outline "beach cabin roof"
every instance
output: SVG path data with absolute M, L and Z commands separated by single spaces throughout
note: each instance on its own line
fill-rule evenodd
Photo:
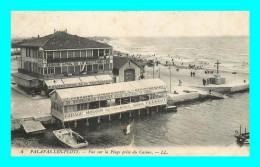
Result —
M 132 59 L 127 57 L 123 57 L 115 56 L 113 58 L 113 68 L 115 69 L 119 69 L 124 65 L 130 61 L 138 66 L 138 67 L 143 68 L 141 65 Z
M 166 89 L 166 85 L 162 80 L 158 79 L 147 79 L 145 80 L 141 80 L 128 82 L 124 82 L 111 84 L 100 85 L 88 87 L 80 87 L 65 89 L 60 89 L 56 90 L 56 94 L 57 93 L 60 100 L 66 100 L 75 98 L 79 97 L 80 98 L 88 96 L 92 96 L 108 94 L 115 93 L 123 93 L 129 91 L 136 91 L 146 89 L 153 90 L 154 87 L 156 92 L 156 87 L 162 87 Z
M 63 31 L 58 31 L 53 34 L 48 35 L 43 37 L 35 38 L 30 39 L 25 41 L 20 44 L 20 47 L 40 47 L 44 49 L 45 50 L 52 50 L 73 49 L 102 48 L 112 48 L 110 45 L 92 40 L 82 37 L 75 35 L 68 34 L 67 32 Z

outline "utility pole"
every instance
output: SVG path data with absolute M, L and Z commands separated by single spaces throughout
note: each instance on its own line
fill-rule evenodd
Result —
M 154 72 L 155 60 L 155 55 L 154 53 L 153 64 L 153 80 L 154 78 Z
M 171 92 L 171 62 L 170 65 L 170 69 L 169 67 L 170 71 L 170 94 Z

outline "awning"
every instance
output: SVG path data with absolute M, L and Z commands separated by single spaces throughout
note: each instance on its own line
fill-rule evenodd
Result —
M 97 80 L 102 81 L 100 80 L 104 81 L 108 81 L 111 80 L 112 82 L 112 78 L 108 75 L 98 75 L 100 76 L 95 76 Z
M 48 87 L 52 87 L 58 85 L 63 85 L 64 84 L 61 79 L 56 79 L 52 80 L 46 80 L 44 81 L 45 83 Z
M 21 73 L 12 73 L 11 76 L 20 78 L 25 80 L 29 80 L 27 81 L 31 80 L 35 80 L 38 78 L 32 77 L 31 76 Z
M 66 85 L 72 84 L 76 84 L 81 83 L 81 80 L 78 78 L 65 78 L 67 79 L 62 79 L 63 83 Z
M 141 90 L 143 91 L 146 90 L 150 93 L 160 91 L 163 89 L 166 90 L 166 85 L 162 80 L 158 79 L 145 79 L 147 80 L 143 80 L 128 82 L 124 82 L 112 84 L 98 85 L 94 87 L 81 87 L 68 89 L 64 89 L 56 90 L 56 91 L 59 95 L 61 100 L 64 99 L 76 98 L 77 97 L 91 96 L 117 93 L 134 92 Z M 157 88 L 160 87 L 160 89 Z
M 87 77 L 80 77 L 80 80 L 83 82 L 88 83 L 98 81 L 96 77 L 94 76 L 91 76 Z
M 87 86 L 101 84 L 112 83 L 113 80 L 112 79 L 109 75 L 102 75 L 98 76 L 90 76 L 86 77 L 68 78 L 60 79 L 50 80 L 46 80 L 44 81 L 48 88 L 49 89 L 53 89 L 58 88 L 56 89 L 63 88 L 76 87 L 83 86 Z

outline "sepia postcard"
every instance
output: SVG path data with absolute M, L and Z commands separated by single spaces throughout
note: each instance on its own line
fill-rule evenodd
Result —
M 243 11 L 64 11 L 11 11 L 11 156 L 18 156 L 249 156 L 249 63 L 249 11 Z

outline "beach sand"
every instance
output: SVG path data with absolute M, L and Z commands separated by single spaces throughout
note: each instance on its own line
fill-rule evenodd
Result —
M 178 85 L 180 79 L 182 83 L 182 86 L 193 86 L 191 87 L 198 86 L 203 86 L 203 84 L 202 79 L 213 78 L 216 73 L 215 71 L 214 74 L 205 74 L 205 70 L 203 69 L 198 70 L 190 69 L 179 69 L 179 71 L 176 70 L 177 68 L 173 66 L 171 68 L 171 82 L 172 92 L 176 87 L 180 87 Z M 226 85 L 232 85 L 243 84 L 245 79 L 247 84 L 248 82 L 249 84 L 249 74 L 247 73 L 241 73 L 237 72 L 236 74 L 232 74 L 232 72 L 222 71 L 218 72 L 222 77 L 226 78 Z M 167 85 L 169 91 L 170 85 L 170 67 L 159 64 L 158 66 L 155 66 L 154 71 L 154 78 L 161 78 Z M 153 67 L 147 67 L 146 65 L 145 70 L 145 79 L 152 78 L 153 78 Z M 191 71 L 195 73 L 195 77 L 191 77 Z

